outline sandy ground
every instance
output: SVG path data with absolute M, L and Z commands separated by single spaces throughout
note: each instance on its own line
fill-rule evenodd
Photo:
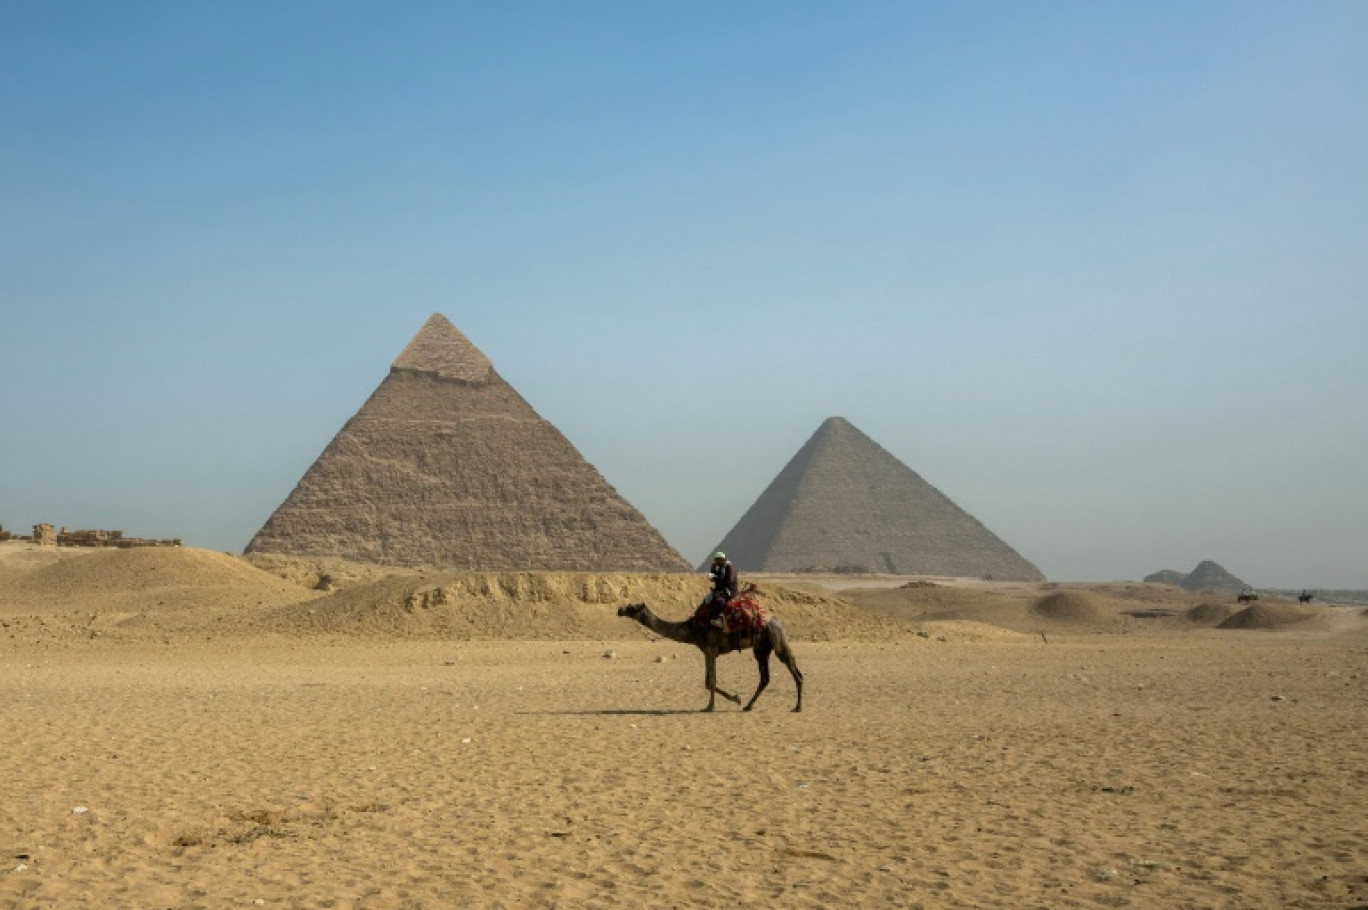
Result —
M 806 596 L 768 580 L 807 679 L 803 713 L 793 714 L 794 684 L 781 666 L 751 714 L 729 704 L 703 715 L 702 656 L 615 616 L 619 592 L 659 594 L 661 613 L 682 619 L 698 580 L 477 579 L 449 575 L 367 582 L 326 597 L 217 553 L 43 555 L 11 548 L 0 554 L 0 775 L 0 907 L 909 907 L 1368 908 L 1368 644 L 1360 611 L 1280 613 L 1249 628 L 1219 629 L 1199 598 L 1149 586 L 867 585 L 828 598 L 810 578 Z M 721 658 L 721 683 L 749 694 L 757 674 L 749 654 Z M 571 611 L 577 622 L 536 639 L 509 617 Z

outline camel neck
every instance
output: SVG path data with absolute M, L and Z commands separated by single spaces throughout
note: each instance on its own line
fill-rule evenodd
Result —
M 673 622 L 664 620 L 654 615 L 650 610 L 646 609 L 641 614 L 640 621 L 645 626 L 663 637 L 679 642 L 687 643 L 691 641 L 687 622 Z

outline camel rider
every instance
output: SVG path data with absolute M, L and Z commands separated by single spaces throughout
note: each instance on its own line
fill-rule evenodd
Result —
M 723 551 L 713 552 L 709 575 L 713 588 L 704 601 L 704 605 L 708 606 L 710 619 L 713 625 L 721 627 L 723 608 L 727 602 L 736 596 L 738 589 L 738 576 L 735 568 Z

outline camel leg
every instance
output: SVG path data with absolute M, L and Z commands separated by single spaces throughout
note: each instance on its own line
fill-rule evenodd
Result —
M 716 677 L 716 662 L 717 654 L 712 651 L 705 651 L 705 686 L 709 692 L 709 703 L 702 711 L 707 712 L 715 711 L 715 696 L 719 694 L 739 705 L 741 701 L 737 694 L 728 692 L 717 686 Z
M 705 652 L 705 685 L 709 693 L 709 700 L 707 705 L 702 711 L 711 713 L 715 708 L 716 680 L 716 654 L 709 652 Z
M 792 712 L 801 712 L 802 708 L 803 680 L 803 675 L 797 666 L 796 661 L 793 657 L 792 653 L 788 652 L 786 660 L 781 659 L 789 669 L 794 679 L 797 690 L 797 703 Z
M 758 665 L 759 673 L 759 683 L 753 695 L 743 710 L 750 711 L 758 698 L 770 682 L 769 661 L 772 645 L 768 640 L 762 640 L 755 645 L 754 650 Z
M 792 674 L 797 690 L 797 703 L 792 712 L 801 712 L 802 708 L 803 681 L 804 677 L 797 665 L 796 659 L 787 641 L 786 636 L 781 634 L 776 641 L 772 643 L 776 654 Z

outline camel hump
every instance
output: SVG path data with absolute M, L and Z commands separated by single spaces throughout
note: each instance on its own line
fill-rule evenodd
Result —
M 723 616 L 726 628 L 730 631 L 745 634 L 755 634 L 769 622 L 770 618 L 769 612 L 751 590 L 739 594 L 725 605 Z

